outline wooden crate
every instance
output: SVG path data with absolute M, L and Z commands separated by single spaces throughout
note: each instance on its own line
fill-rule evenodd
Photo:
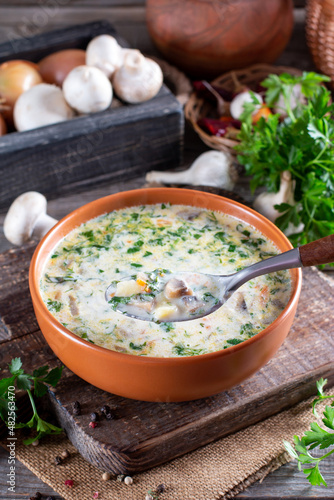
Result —
M 77 117 L 68 121 L 24 132 L 12 132 L 0 138 L 0 174 L 1 178 L 0 201 L 0 208 L 7 208 L 14 198 L 26 190 L 38 190 L 49 198 L 87 188 L 103 182 L 115 181 L 136 176 L 152 169 L 163 169 L 177 167 L 181 162 L 184 126 L 182 107 L 170 91 L 164 85 L 156 97 L 144 103 L 136 105 L 126 105 L 87 116 Z M 127 45 L 117 35 L 114 29 L 108 22 L 100 21 L 54 31 L 29 38 L 15 39 L 0 45 L 0 63 L 12 59 L 26 59 L 36 62 L 46 55 L 65 48 L 86 48 L 88 42 L 98 34 L 108 33 L 116 37 L 122 45 Z

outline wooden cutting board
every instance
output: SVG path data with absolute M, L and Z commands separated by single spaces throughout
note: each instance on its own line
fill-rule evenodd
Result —
M 259 372 L 239 386 L 215 396 L 195 401 L 182 403 L 152 403 L 130 400 L 107 393 L 88 384 L 66 369 L 56 389 L 49 394 L 50 403 L 61 425 L 66 431 L 70 439 L 84 457 L 96 466 L 114 473 L 135 473 L 162 463 L 257 422 L 294 404 L 316 392 L 315 381 L 321 377 L 328 377 L 330 386 L 334 384 L 334 342 L 332 333 L 334 310 L 334 282 L 313 268 L 303 270 L 303 287 L 297 314 L 290 334 L 274 358 Z M 8 251 L 0 255 L 0 366 L 6 376 L 6 368 L 12 357 L 20 356 L 26 371 L 48 364 L 54 366 L 60 363 L 46 343 L 38 327 L 34 314 L 28 289 L 28 268 L 34 245 L 30 244 L 21 249 Z M 89 427 L 90 413 L 99 410 L 105 404 L 112 406 L 115 418 L 111 420 L 101 419 L 95 429 Z M 81 403 L 82 412 L 81 416 L 73 416 L 72 404 L 76 399 Z

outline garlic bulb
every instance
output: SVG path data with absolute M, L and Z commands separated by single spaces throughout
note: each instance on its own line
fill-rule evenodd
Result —
M 187 170 L 170 172 L 152 171 L 146 174 L 146 180 L 149 182 L 157 182 L 169 184 L 180 184 L 201 185 L 217 187 L 229 190 L 233 189 L 236 180 L 236 176 L 232 166 L 232 157 L 228 154 L 223 152 L 211 150 L 200 155 Z

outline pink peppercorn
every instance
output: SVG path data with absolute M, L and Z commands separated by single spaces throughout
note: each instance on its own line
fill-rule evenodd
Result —
M 65 480 L 65 486 L 69 486 L 67 487 L 72 488 L 74 483 L 73 480 L 69 479 L 67 480 Z
M 97 493 L 96 491 L 93 495 L 94 500 L 95 499 L 98 499 L 99 495 L 98 491 Z
M 91 428 L 95 428 L 97 425 L 97 423 L 95 422 L 90 422 L 89 425 Z

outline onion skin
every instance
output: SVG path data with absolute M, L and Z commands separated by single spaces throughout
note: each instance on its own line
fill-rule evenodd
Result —
M 49 55 L 42 59 L 38 64 L 40 73 L 45 83 L 55 84 L 61 87 L 65 78 L 71 70 L 80 65 L 85 65 L 86 55 L 86 51 L 79 49 L 65 49 Z
M 7 132 L 7 126 L 5 121 L 2 115 L 0 113 L 0 137 L 6 134 Z
M 9 124 L 13 122 L 13 107 L 18 97 L 25 91 L 37 84 L 42 83 L 42 78 L 38 71 L 38 66 L 32 62 L 21 60 L 13 60 L 2 63 L 0 66 L 0 97 L 4 101 L 1 103 L 10 108 L 2 111 L 3 115 Z

